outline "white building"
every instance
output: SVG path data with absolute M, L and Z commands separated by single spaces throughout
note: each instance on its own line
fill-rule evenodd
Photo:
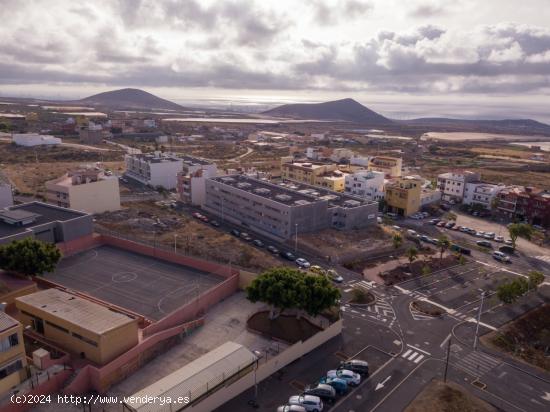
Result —
M 476 182 L 480 180 L 480 175 L 481 174 L 469 171 L 455 171 L 441 174 L 437 177 L 437 187 L 442 193 L 442 200 L 447 201 L 451 201 L 460 203 L 463 199 L 466 184 L 472 182 Z
M 384 197 L 384 180 L 385 174 L 381 172 L 364 170 L 360 170 L 345 177 L 345 193 L 373 201 L 381 201 Z
M 438 190 L 434 190 L 429 188 L 423 188 L 421 193 L 421 197 L 420 201 L 421 207 L 427 206 L 433 204 L 439 203 L 441 200 L 442 196 L 442 192 Z
M 160 186 L 170 190 L 176 188 L 177 184 L 177 175 L 183 170 L 184 160 L 173 154 L 162 153 L 157 151 L 152 154 L 129 154 L 125 155 L 126 170 L 125 175 L 144 184 L 154 186 L 152 187 Z
M 11 184 L 0 174 L 0 209 L 2 209 L 13 205 L 13 196 Z
M 183 156 L 183 170 L 178 174 L 177 181 L 177 190 L 182 201 L 188 203 L 199 206 L 204 205 L 206 194 L 206 188 L 205 190 L 206 179 L 216 177 L 218 174 L 217 165 L 206 160 L 189 156 Z
M 49 135 L 42 135 L 34 133 L 27 133 L 25 134 L 13 134 L 12 141 L 19 146 L 23 146 L 30 147 L 44 145 L 57 145 L 62 143 L 62 139 Z
M 464 194 L 463 203 L 469 205 L 479 204 L 485 209 L 490 210 L 492 207 L 493 200 L 504 186 L 491 184 L 480 182 L 471 182 L 466 184 Z
M 368 156 L 363 156 L 355 154 L 353 154 L 350 158 L 349 160 L 351 165 L 362 166 L 366 168 L 366 166 L 367 168 L 372 157 Z

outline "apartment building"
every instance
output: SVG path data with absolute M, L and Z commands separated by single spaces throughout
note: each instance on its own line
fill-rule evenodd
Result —
M 466 184 L 472 182 L 480 182 L 480 174 L 475 172 L 467 171 L 451 171 L 453 172 L 444 173 L 437 176 L 437 187 L 442 193 L 442 200 L 446 201 L 459 203 L 463 201 Z
M 529 187 L 514 186 L 501 189 L 496 197 L 496 213 L 501 216 L 511 220 L 524 221 L 534 225 L 539 225 L 548 228 L 550 227 L 550 191 Z
M 477 205 L 487 210 L 491 210 L 493 208 L 493 204 L 494 200 L 498 193 L 503 187 L 502 185 L 496 185 L 487 183 L 479 182 L 470 182 L 466 183 L 464 191 L 463 203 L 469 205 Z
M 281 177 L 287 179 L 320 187 L 337 192 L 343 192 L 345 188 L 345 178 L 348 173 L 346 171 L 340 170 L 338 164 L 334 163 L 318 163 L 306 162 L 293 161 L 282 163 L 281 170 Z
M 27 378 L 27 364 L 23 336 L 23 328 L 20 322 L 8 315 L 4 311 L 0 311 L 0 396 L 9 392 L 11 388 L 15 387 Z
M 177 180 L 177 189 L 181 201 L 194 205 L 201 206 L 204 204 L 206 192 L 205 185 L 208 178 L 216 177 L 218 173 L 216 164 L 206 160 L 189 156 L 183 156 L 183 168 L 182 172 L 178 173 Z
M 108 211 L 120 210 L 120 199 L 119 182 L 117 176 L 107 176 L 104 171 L 98 168 L 83 168 L 70 171 L 58 179 L 46 182 L 46 198 L 48 202 L 58 206 L 83 211 L 89 213 L 102 213 Z
M 80 297 L 55 288 L 51 288 L 16 298 L 15 303 L 21 314 L 21 320 L 24 325 L 30 327 L 35 332 L 54 342 L 64 349 L 72 353 L 77 354 L 99 365 L 105 364 L 127 351 L 138 343 L 138 327 L 137 320 L 114 310 Z
M 280 240 L 292 238 L 297 233 L 311 232 L 331 227 L 342 230 L 363 228 L 376 223 L 378 204 L 376 203 L 309 185 L 288 181 L 271 182 L 252 178 L 244 175 L 233 175 L 213 178 L 206 181 L 206 199 L 204 209 L 226 220 L 249 228 L 268 237 Z
M 13 196 L 12 187 L 9 181 L 6 176 L 4 176 L 0 171 L 0 208 L 8 207 L 13 205 Z
M 372 201 L 381 201 L 384 197 L 384 186 L 385 174 L 381 172 L 365 170 L 360 170 L 345 176 L 345 193 L 348 194 Z
M 391 181 L 385 185 L 385 199 L 387 210 L 390 212 L 395 213 L 401 216 L 409 216 L 420 210 L 421 206 L 422 181 L 419 177 L 407 176 L 406 177 L 398 178 Z
M 102 142 L 103 138 L 103 129 L 101 125 L 97 124 L 97 125 L 90 122 L 89 126 L 84 126 L 79 128 L 79 139 L 81 143 L 88 144 L 98 144 Z
M 177 187 L 177 174 L 182 171 L 184 163 L 183 159 L 172 154 L 162 153 L 157 151 L 152 154 L 126 154 L 125 157 L 126 170 L 125 175 L 144 184 L 155 187 L 160 186 L 166 189 L 170 190 Z
M 93 232 L 93 219 L 91 214 L 48 204 L 40 202 L 31 202 L 2 209 L 0 209 L 0 244 L 4 243 L 8 243 L 14 240 L 32 237 L 45 242 L 54 243 L 71 241 L 84 236 L 90 236 Z
M 393 157 L 385 156 L 376 156 L 369 160 L 368 170 L 373 171 L 383 172 L 387 178 L 392 178 L 401 177 L 402 173 L 402 159 Z
M 421 193 L 421 198 L 420 203 L 422 208 L 423 207 L 431 205 L 440 203 L 442 195 L 441 191 L 428 188 L 422 188 Z

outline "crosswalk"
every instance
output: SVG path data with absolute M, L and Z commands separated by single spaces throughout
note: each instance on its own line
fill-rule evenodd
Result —
M 418 351 L 412 349 L 408 349 L 400 356 L 416 364 L 420 363 L 425 357 L 425 354 L 423 354 Z
M 534 256 L 532 257 L 536 259 L 548 263 L 550 263 L 550 255 L 541 255 L 539 256 Z
M 353 288 L 354 287 L 358 287 L 366 290 L 370 290 L 376 287 L 376 283 L 372 281 L 369 281 L 363 280 L 361 281 L 353 281 L 348 283 L 349 286 Z
M 394 317 L 394 311 L 391 305 L 385 301 L 381 300 L 377 300 L 375 304 L 370 306 L 367 306 L 365 309 L 369 312 L 382 316 L 392 318 Z
M 453 362 L 455 366 L 476 377 L 479 378 L 502 363 L 499 360 L 481 352 L 473 351 L 465 355 L 453 354 Z

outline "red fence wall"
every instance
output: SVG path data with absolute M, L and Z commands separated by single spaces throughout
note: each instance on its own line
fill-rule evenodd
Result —
M 102 243 L 102 236 L 94 233 L 89 235 L 78 238 L 71 241 L 57 243 L 56 246 L 60 249 L 64 256 L 69 256 L 73 254 L 81 252 L 101 245 Z

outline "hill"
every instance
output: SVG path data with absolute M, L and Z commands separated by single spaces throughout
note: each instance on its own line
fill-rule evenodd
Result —
M 397 122 L 409 126 L 419 126 L 434 130 L 459 131 L 488 132 L 519 134 L 532 135 L 541 134 L 546 135 L 550 134 L 550 125 L 530 119 L 515 119 L 493 120 L 454 119 L 452 118 L 419 118 L 405 121 L 399 121 Z
M 297 119 L 304 119 L 334 121 L 344 121 L 358 123 L 366 123 L 379 125 L 392 123 L 392 121 L 362 105 L 356 101 L 350 98 L 340 100 L 311 104 L 286 104 L 264 112 L 261 114 L 277 117 L 287 117 Z
M 181 110 L 185 108 L 173 102 L 158 97 L 152 94 L 139 89 L 126 88 L 117 90 L 100 93 L 74 102 L 83 105 L 89 105 L 112 108 L 142 109 Z

